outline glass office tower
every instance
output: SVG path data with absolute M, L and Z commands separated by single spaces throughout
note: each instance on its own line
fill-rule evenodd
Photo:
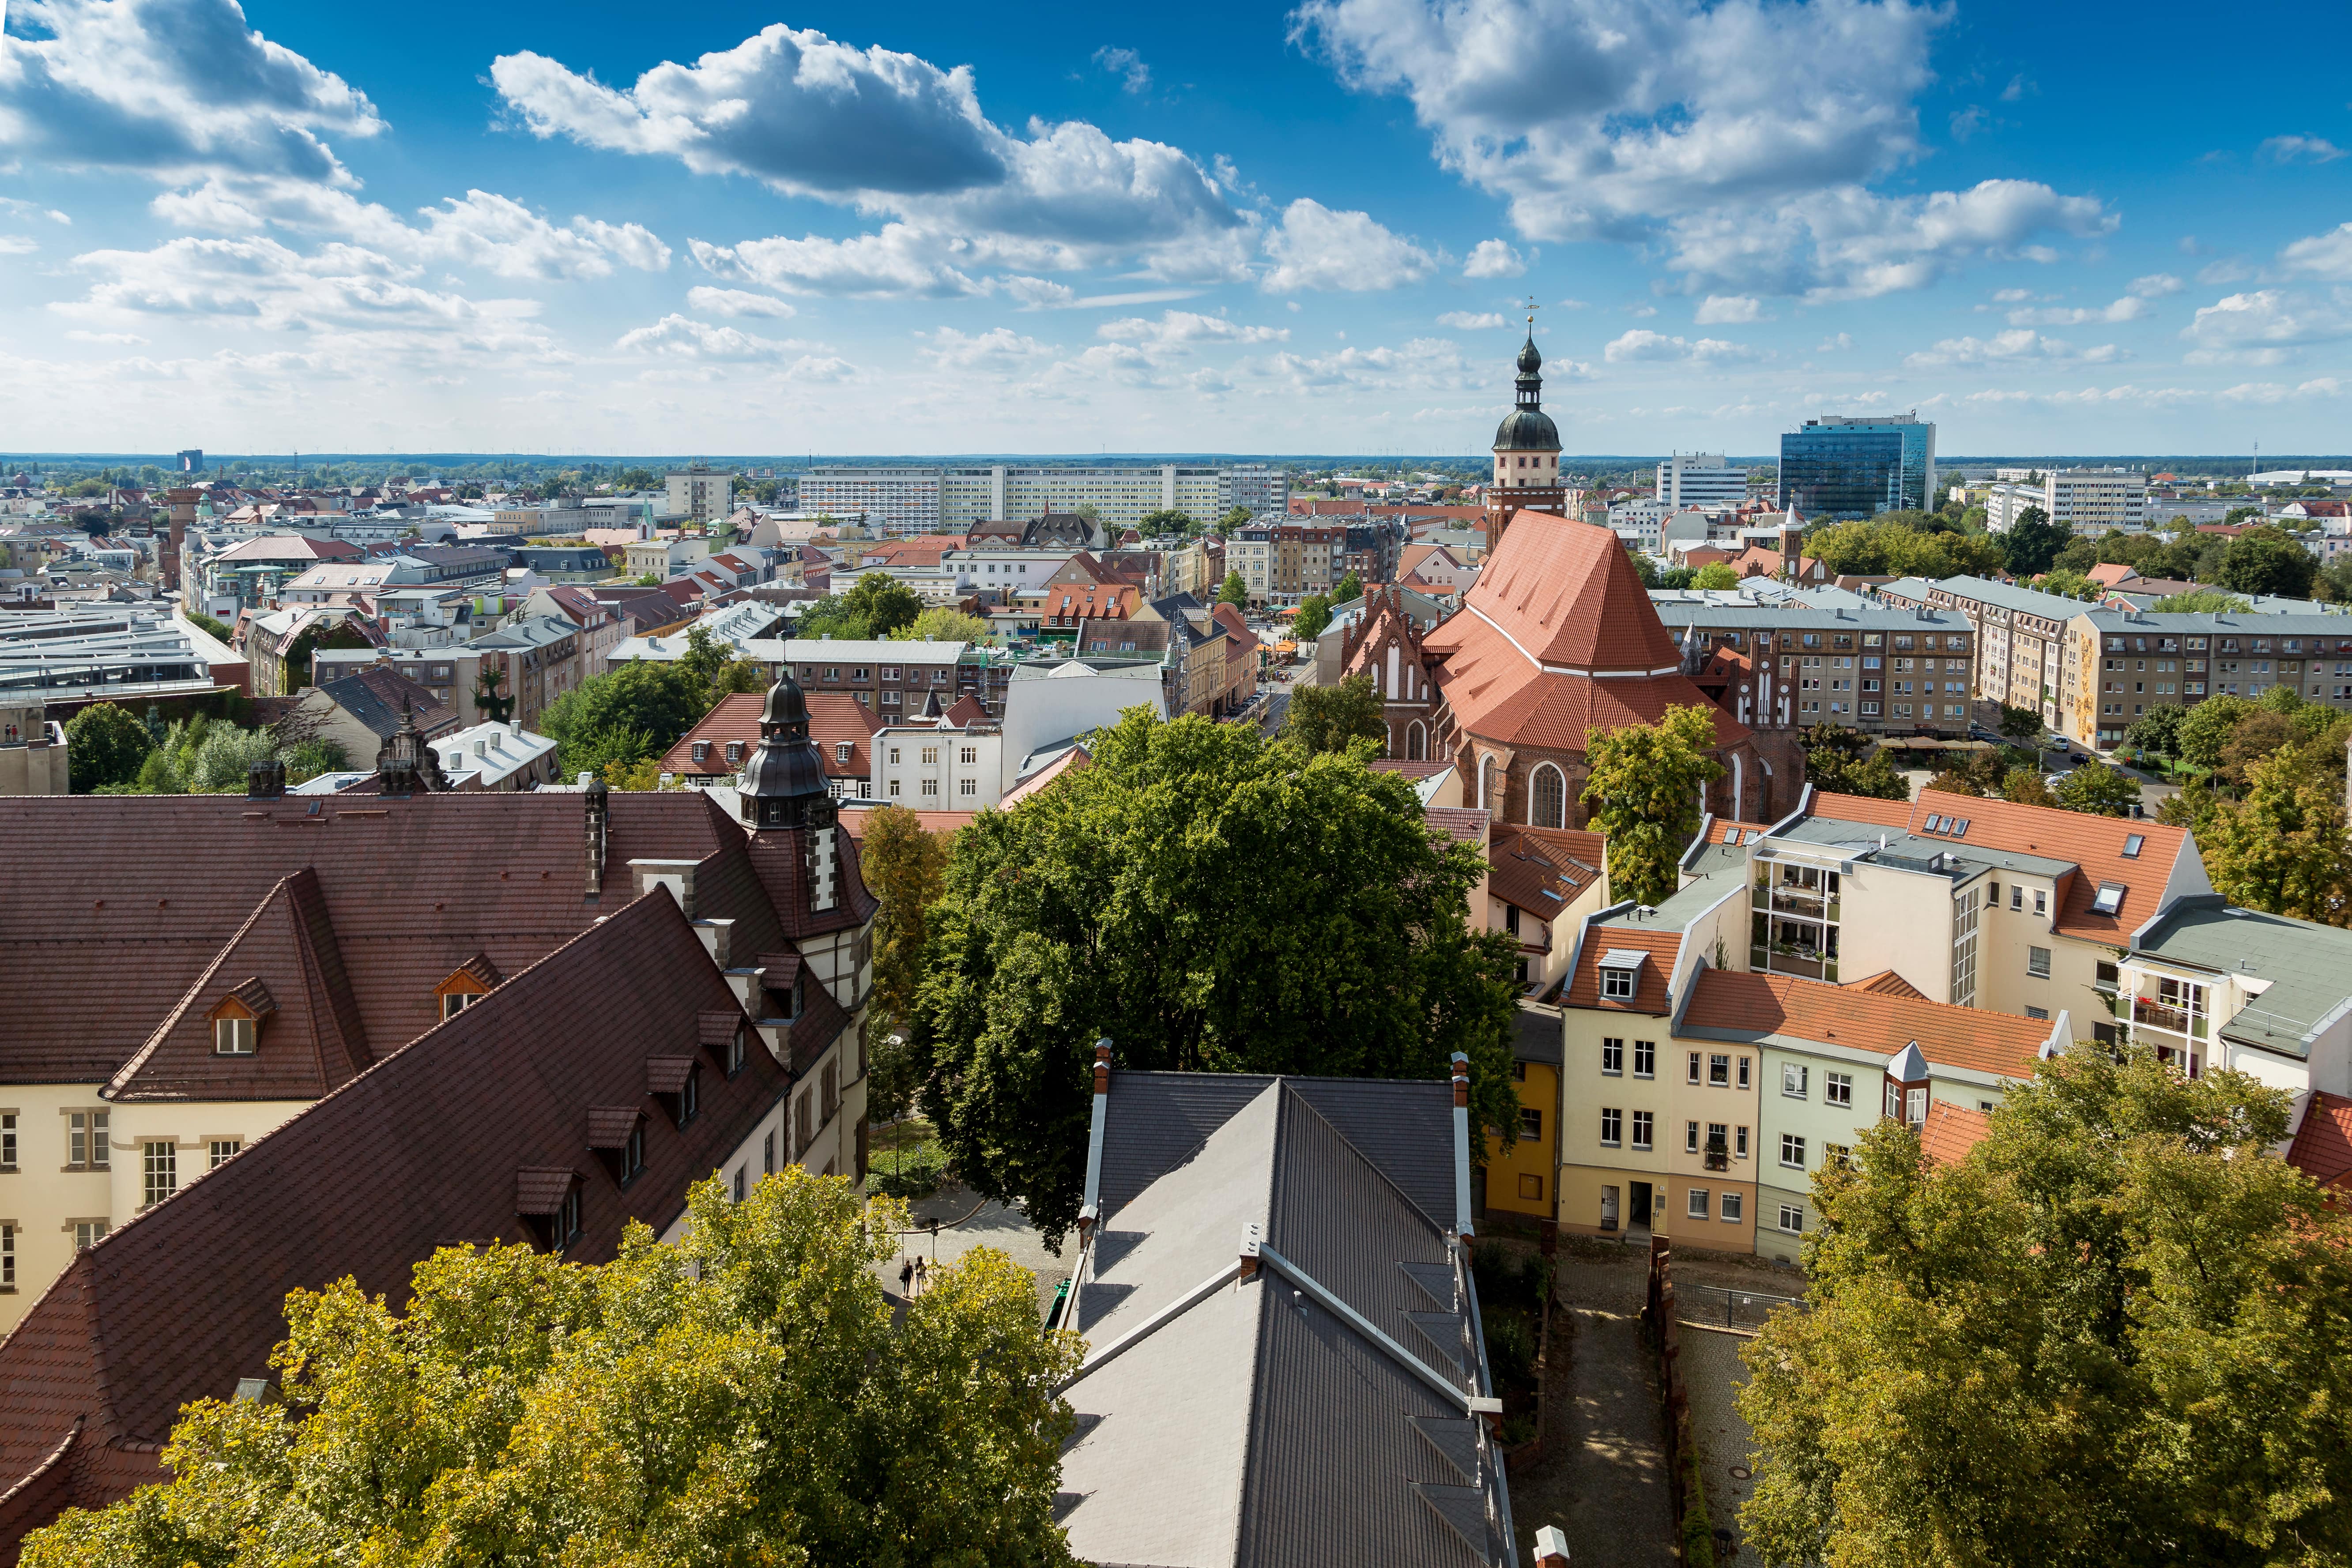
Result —
M 1881 416 L 1827 416 L 1807 420 L 1800 430 L 1781 437 L 1779 472 L 1780 500 L 1784 509 L 1792 505 L 1804 517 L 1863 518 L 1891 510 L 1933 510 L 1936 482 L 1934 447 L 1935 426 L 1910 414 Z

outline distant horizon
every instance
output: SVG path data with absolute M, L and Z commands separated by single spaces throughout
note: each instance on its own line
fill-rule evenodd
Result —
M 1219 452 L 861 454 L 700 454 L 478 452 L 293 452 L 207 453 L 204 474 L 244 464 L 361 464 L 452 466 L 505 462 L 540 466 L 662 466 L 667 471 L 699 463 L 717 468 L 778 467 L 930 467 L 1045 464 L 1059 466 L 1291 464 L 1336 465 L 1486 462 L 1487 453 L 1232 453 Z M 2021 464 L 2090 466 L 2171 465 L 2213 469 L 2249 465 L 2255 460 L 2246 454 L 2136 453 L 2044 453 L 1937 455 L 1937 468 Z M 0 464 L 94 464 L 168 467 L 177 453 L 61 451 L 9 453 Z M 2282 453 L 2262 457 L 2253 473 L 2296 468 L 2352 468 L 2352 454 Z M 1687 447 L 1677 452 L 1561 454 L 1563 468 L 1654 464 L 1697 450 Z M 1724 454 L 1727 466 L 1778 465 L 1778 454 Z

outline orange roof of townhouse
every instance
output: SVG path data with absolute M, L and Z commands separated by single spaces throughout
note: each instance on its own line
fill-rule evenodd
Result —
M 1127 583 L 1096 584 L 1057 586 L 1048 593 L 1042 613 L 1056 622 L 1078 617 L 1124 619 L 1132 616 L 1140 599 L 1139 590 Z
M 1606 1012 L 1621 1012 L 1665 1017 L 1673 1009 L 1667 984 L 1685 934 L 1681 929 L 1664 930 L 1629 922 L 1595 924 L 1586 927 L 1572 973 L 1563 989 L 1562 1001 L 1566 1006 Z M 1626 954 L 1641 954 L 1633 996 L 1629 1000 L 1604 998 L 1601 993 L 1600 973 L 1603 967 L 1619 967 L 1614 959 Z
M 1939 1163 L 1956 1163 L 1990 1134 L 1990 1116 L 1985 1112 L 1966 1108 L 1947 1100 L 1934 1100 L 1921 1131 L 1921 1152 L 1928 1160 Z
M 2090 567 L 2084 574 L 2088 580 L 2104 587 L 2115 588 L 2137 580 L 2138 574 L 2135 567 L 2127 563 L 2100 563 Z
M 2160 899 L 2191 838 L 2188 830 L 2150 820 L 2113 817 L 1986 798 L 1957 796 L 1930 789 L 1910 803 L 1826 793 L 1813 795 L 1808 816 L 1898 830 L 1952 849 L 1984 848 L 2074 862 L 2078 869 L 2063 878 L 2053 928 L 2063 935 L 2122 945 L 2156 914 Z M 2102 885 L 2123 889 L 2112 914 L 2095 910 Z M 1931 816 L 1945 824 L 1956 816 L 1968 825 L 1960 836 L 1927 827 Z
M 1914 1042 L 1935 1065 L 2021 1079 L 2028 1077 L 2054 1028 L 2051 1022 L 1779 974 L 1744 973 L 1709 969 L 1701 972 L 1681 1024 L 1684 1028 L 1734 1031 L 1748 1036 L 1774 1035 L 1894 1056 Z
M 1888 969 L 1858 980 L 1843 983 L 1844 988 L 1885 995 L 1927 1000 L 1926 994 L 1894 970 Z
M 2322 1186 L 2352 1188 L 2352 1098 L 2315 1090 L 2287 1154 L 2288 1163 Z

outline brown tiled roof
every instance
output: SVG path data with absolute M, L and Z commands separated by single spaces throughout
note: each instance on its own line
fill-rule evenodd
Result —
M 363 1291 L 405 1300 L 413 1267 L 455 1238 L 526 1240 L 522 1205 L 544 1201 L 553 1179 L 529 1173 L 577 1169 L 583 1182 L 583 1231 L 568 1255 L 589 1262 L 612 1258 L 629 1219 L 663 1229 L 681 1213 L 685 1191 L 747 1138 L 786 1090 L 785 1073 L 767 1050 L 753 1050 L 735 1078 L 707 1074 L 698 1115 L 682 1130 L 663 1116 L 648 1119 L 644 1171 L 624 1190 L 586 1147 L 590 1106 L 643 1115 L 646 1049 L 694 1045 L 700 1013 L 733 1005 L 729 986 L 671 900 L 648 897 L 585 930 L 478 1004 L 437 1026 L 79 1256 L 0 1347 L 0 1498 L 58 1454 L 43 1481 L 10 1499 L 0 1520 L 10 1538 L 69 1505 L 98 1507 L 161 1475 L 154 1449 L 188 1400 L 229 1395 L 241 1377 L 270 1375 L 267 1357 L 284 1335 L 284 1293 L 352 1277 Z
M 1927 1000 L 1926 994 L 1891 968 L 1859 980 L 1844 983 L 1845 988 L 1885 995 Z
M 647 1091 L 656 1094 L 675 1094 L 682 1089 L 697 1065 L 696 1058 L 689 1056 L 660 1055 L 648 1057 L 646 1060 Z
M 1458 843 L 1476 844 L 1485 837 L 1491 813 L 1480 808 L 1429 807 L 1424 810 L 1424 816 L 1430 828 Z
M 1683 932 L 1640 926 L 1610 924 L 1587 927 L 1573 971 L 1563 989 L 1563 1005 L 1591 1010 L 1666 1016 L 1673 1007 L 1666 984 L 1680 951 Z M 1601 958 L 1612 951 L 1638 951 L 1649 955 L 1638 972 L 1634 996 L 1629 1001 L 1604 999 L 1600 994 L 1599 969 Z M 1513 535 L 1505 533 L 1507 546 Z
M 1598 834 L 1570 830 L 1548 830 L 1511 826 L 1496 828 L 1489 847 L 1489 893 L 1549 922 L 1600 879 L 1603 840 Z
M 1959 815 L 1969 823 L 1965 837 L 1943 839 L 1957 848 L 1985 847 L 2076 863 L 2078 869 L 2063 879 L 2053 926 L 2060 933 L 2120 946 L 2151 918 L 2189 837 L 2188 830 L 2150 820 L 2118 818 L 1987 798 L 1958 797 L 1930 789 L 1916 802 L 1887 801 L 1835 794 L 1816 794 L 1809 814 L 1817 817 L 1874 825 L 1927 836 L 1927 817 Z M 2116 914 L 2104 916 L 2092 910 L 2102 882 L 2121 884 L 2126 890 Z M 2135 836 L 2144 840 L 2137 857 L 2126 858 L 2126 841 Z
M 542 1217 L 555 1213 L 574 1184 L 581 1181 L 582 1173 L 573 1167 L 523 1167 L 517 1170 L 517 1214 L 527 1217 Z
M 2053 1032 L 2050 1022 L 1783 975 L 1732 973 L 1709 969 L 1699 975 L 1684 1025 L 1777 1035 L 1893 1056 L 1915 1041 L 1931 1064 L 2022 1079 L 2031 1076 L 2041 1047 Z
M 457 711 L 435 698 L 430 691 L 391 667 L 371 666 L 320 686 L 319 690 L 381 739 L 387 739 L 399 730 L 405 703 L 416 731 L 430 740 L 459 729 L 460 718 Z M 360 765 L 372 764 L 373 758 L 353 760 Z
M 1956 1163 L 1990 1134 L 1990 1119 L 1987 1113 L 1939 1100 L 1932 1103 L 1921 1132 L 1922 1153 L 1930 1160 L 1942 1163 Z
M 2287 1162 L 2314 1181 L 2326 1186 L 2352 1185 L 2352 1098 L 2315 1090 L 2287 1154 Z
M 744 746 L 743 758 L 759 743 L 759 727 L 766 693 L 729 693 L 662 757 L 659 770 L 682 776 L 720 777 L 740 772 L 741 761 L 728 763 L 726 746 L 732 742 Z M 881 720 L 847 693 L 807 693 L 812 740 L 817 744 L 825 775 L 835 778 L 867 778 L 871 772 L 869 736 L 881 726 Z M 709 755 L 700 762 L 694 761 L 693 747 L 698 742 L 709 743 Z M 838 760 L 837 746 L 845 742 L 853 747 L 847 761 Z
M 612 794 L 604 894 L 585 897 L 584 806 L 580 795 L 492 792 L 370 798 L 360 809 L 335 799 L 226 796 L 0 796 L 0 851 L 9 865 L 9 896 L 0 900 L 0 946 L 44 981 L 16 993 L 0 1042 L 0 1083 L 103 1083 L 152 1044 L 155 1070 L 202 1070 L 207 1096 L 219 1091 L 212 1070 L 262 1071 L 258 1058 L 218 1058 L 178 1053 L 178 1025 L 210 1009 L 216 993 L 189 1005 L 201 982 L 228 987 L 259 975 L 280 1004 L 261 1037 L 296 1053 L 363 1047 L 381 1054 L 430 1028 L 440 1017 L 435 988 L 477 953 L 508 974 L 520 971 L 630 898 L 633 858 L 698 861 L 698 913 L 737 920 L 733 939 L 746 952 L 788 945 L 745 837 L 701 791 Z M 223 950 L 242 942 L 267 959 L 229 964 Z M 327 1047 L 307 1040 L 307 1030 L 333 1025 Z M 342 981 L 313 991 L 332 970 L 339 954 Z M 202 876 L 173 875 L 175 867 L 202 867 Z

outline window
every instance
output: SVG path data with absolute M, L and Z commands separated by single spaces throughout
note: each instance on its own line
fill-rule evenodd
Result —
M 619 1152 L 618 1164 L 620 1184 L 626 1186 L 643 1169 L 645 1154 L 645 1139 L 644 1121 L 640 1117 Z
M 681 1127 L 690 1122 L 698 1112 L 699 1066 L 688 1069 L 677 1095 L 678 1108 L 677 1122 Z
M 1907 1089 L 1906 1095 L 1906 1120 L 1915 1127 L 1924 1124 L 1927 1115 L 1929 1091 L 1924 1087 Z
M 255 1051 L 256 1020 L 251 1015 L 241 1010 L 215 1018 L 215 1052 L 220 1055 L 250 1055 Z
M 745 742 L 739 741 L 731 741 L 725 743 L 725 761 L 730 766 L 740 766 L 743 760 L 746 749 Z
M 577 1238 L 581 1229 L 583 1205 L 581 1186 L 574 1181 L 555 1213 L 550 1216 L 551 1251 L 561 1253 Z
M 971 777 L 965 777 L 959 782 L 959 795 L 966 797 L 976 797 L 977 790 L 977 779 Z
M 1603 999 L 1630 1001 L 1634 994 L 1635 973 L 1632 970 L 1620 968 L 1605 968 L 1601 971 L 1601 994 Z
M 2045 947 L 2028 946 L 2028 970 L 2030 977 L 2047 978 L 2051 973 L 2051 950 Z
M 441 999 L 442 1005 L 441 1015 L 444 1020 L 454 1017 L 468 1005 L 480 999 L 479 994 L 466 992 L 452 992 L 444 994 Z
M 732 1177 L 731 1189 L 732 1201 L 740 1205 L 745 1200 L 747 1189 L 747 1167 L 739 1166 Z
M 1686 1082 L 1695 1086 L 1701 1081 L 1701 1054 L 1697 1052 L 1690 1052 L 1687 1057 Z
M 2117 912 L 2126 890 L 2125 885 L 2111 883 L 2101 883 L 2092 907 L 2094 912 L 2112 916 Z
M 1730 1057 L 1727 1054 L 1709 1054 L 1707 1080 L 1710 1087 L 1728 1087 L 1730 1079 Z
M 763 1134 L 762 1148 L 763 1173 L 773 1173 L 776 1169 L 776 1133 L 772 1130 Z
M 92 1247 L 108 1234 L 110 1227 L 106 1220 L 81 1220 L 73 1222 L 75 1249 L 79 1252 Z
M 1601 1070 L 1605 1076 L 1622 1076 L 1623 1043 L 1622 1038 L 1605 1037 L 1601 1040 Z
M 1720 1219 L 1726 1223 L 1737 1223 L 1742 1219 L 1744 1207 L 1743 1194 L 1734 1191 L 1726 1191 L 1720 1194 Z
M 2122 852 L 2123 858 L 2135 858 L 2139 857 L 2145 843 L 2145 836 L 2137 834 L 2127 835 Z
M 0 1112 L 0 1173 L 12 1173 L 16 1170 L 18 1162 L 17 1131 L 17 1113 L 14 1111 Z
M 1709 1219 L 1709 1205 L 1710 1194 L 1708 1189 L 1696 1188 L 1687 1190 L 1687 1211 L 1689 1217 L 1701 1220 Z
M 1646 1110 L 1637 1110 L 1633 1113 L 1632 1149 L 1641 1152 L 1650 1152 L 1654 1146 L 1654 1113 Z
M 2038 916 L 2046 916 L 2048 908 L 2048 889 L 2035 889 L 2033 893 L 2033 913 Z
M 710 742 L 704 741 L 696 741 L 691 744 L 691 760 L 698 763 L 708 761 L 710 751 Z
M 142 1144 L 143 1171 L 142 1207 L 151 1207 L 169 1197 L 176 1191 L 176 1145 L 169 1141 L 148 1141 Z
M 1806 1153 L 1805 1141 L 1802 1137 L 1790 1133 L 1783 1133 L 1780 1138 L 1780 1162 L 1782 1166 L 1794 1169 L 1804 1169 Z
M 747 1059 L 746 1044 L 742 1029 L 739 1026 L 729 1037 L 724 1049 L 724 1070 L 730 1079 L 741 1070 Z
M 1738 1060 L 1738 1086 L 1744 1090 L 1751 1087 L 1751 1058 L 1743 1055 Z
M 2046 1007 L 2028 1005 L 2024 1010 L 2024 1016 L 2030 1019 L 2047 1020 L 2051 1015 Z
M 109 1128 L 110 1111 L 73 1111 L 68 1113 L 68 1164 L 77 1168 L 110 1169 Z
M 836 763 L 848 763 L 852 759 L 854 749 L 854 742 L 835 742 L 835 751 Z
M 1655 1042 L 1638 1040 L 1634 1042 L 1633 1077 L 1647 1079 L 1655 1077 Z
M 216 1139 L 209 1142 L 207 1170 L 216 1168 L 242 1150 L 242 1139 Z
M 2024 892 L 2022 887 L 2012 884 L 2011 890 L 2010 908 L 2013 910 L 2021 910 L 2023 907 Z M 1992 890 L 1992 896 L 1997 898 L 1998 889 L 1996 884 Z
M 901 781 L 894 778 L 888 781 L 887 792 L 888 795 L 895 798 L 901 795 Z
M 1615 1108 L 1603 1108 L 1601 1112 L 1601 1142 L 1604 1147 L 1618 1147 L 1622 1141 L 1622 1110 Z
M 1749 1129 L 1744 1125 L 1736 1127 L 1735 1135 L 1734 1153 L 1738 1158 L 1744 1159 L 1749 1155 Z
M 960 749 L 960 761 L 965 764 L 975 764 L 977 760 L 977 752 L 975 747 L 964 746 Z
M 1778 1226 L 1782 1233 L 1791 1235 L 1801 1235 L 1803 1226 L 1803 1211 L 1801 1205 L 1784 1204 L 1780 1205 Z
M 1685 1152 L 1696 1153 L 1699 1152 L 1699 1123 L 1696 1121 L 1686 1121 Z
M 938 780 L 926 778 L 920 781 L 920 795 L 926 797 L 936 797 L 938 794 Z
M 1809 1067 L 1797 1064 L 1783 1064 L 1782 1092 L 1787 1098 L 1808 1099 Z
M 1544 763 L 1536 768 L 1532 781 L 1529 823 L 1533 826 L 1557 828 L 1565 827 L 1565 779 L 1560 771 L 1551 763 Z
M 921 747 L 921 763 L 926 765 L 936 765 L 938 762 L 940 748 L 936 746 Z
M 896 764 L 901 762 L 901 751 L 899 747 L 894 745 L 889 750 L 889 760 L 891 763 Z
M 0 1225 L 0 1290 L 12 1291 L 16 1289 L 16 1227 L 12 1225 Z

